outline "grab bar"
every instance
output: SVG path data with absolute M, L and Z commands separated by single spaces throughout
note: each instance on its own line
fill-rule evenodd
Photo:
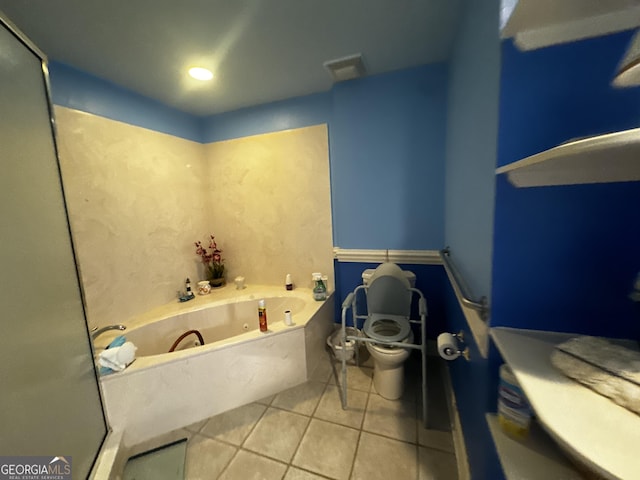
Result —
M 489 314 L 489 306 L 487 298 L 484 296 L 477 300 L 472 299 L 468 287 L 453 264 L 450 258 L 450 251 L 448 247 L 440 251 L 441 258 L 446 271 L 457 297 L 458 297 L 463 305 L 479 312 L 480 317 L 483 321 L 487 321 Z

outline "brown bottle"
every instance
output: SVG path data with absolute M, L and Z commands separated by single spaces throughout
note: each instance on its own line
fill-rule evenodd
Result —
M 267 320 L 267 315 L 265 303 L 264 299 L 263 299 L 259 301 L 258 309 L 259 321 L 260 332 L 266 332 L 268 331 Z

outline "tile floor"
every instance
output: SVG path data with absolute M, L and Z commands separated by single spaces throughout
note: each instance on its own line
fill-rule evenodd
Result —
M 348 409 L 342 410 L 337 378 L 340 366 L 327 352 L 327 360 L 318 365 L 310 381 L 263 400 L 240 407 L 186 428 L 184 434 L 188 437 L 184 477 L 189 480 L 210 479 L 240 480 L 257 479 L 311 480 L 316 479 L 385 479 L 450 480 L 457 479 L 456 462 L 441 374 L 442 362 L 438 357 L 429 357 L 428 367 L 429 429 L 422 428 L 422 413 L 419 354 L 409 360 L 406 371 L 407 383 L 403 398 L 397 401 L 389 401 L 378 395 L 373 386 L 371 360 L 361 361 L 362 366 L 349 365 L 347 377 Z

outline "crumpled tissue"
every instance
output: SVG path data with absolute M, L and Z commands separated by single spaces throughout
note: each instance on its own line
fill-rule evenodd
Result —
M 137 347 L 131 342 L 126 342 L 120 346 L 106 349 L 99 354 L 98 362 L 100 366 L 111 370 L 117 372 L 124 370 L 127 366 L 135 360 L 135 354 Z

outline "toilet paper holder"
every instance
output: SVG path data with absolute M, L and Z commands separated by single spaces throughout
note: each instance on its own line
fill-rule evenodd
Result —
M 453 349 L 447 348 L 445 351 L 448 355 L 457 353 L 465 358 L 468 362 L 470 359 L 469 347 L 466 344 L 464 340 L 464 333 L 461 329 L 458 333 L 451 334 L 451 336 L 455 338 L 458 346 L 458 348 L 455 352 Z

